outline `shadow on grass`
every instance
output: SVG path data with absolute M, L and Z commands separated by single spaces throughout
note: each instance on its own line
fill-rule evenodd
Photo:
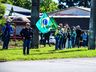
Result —
M 0 50 L 21 50 L 23 48 L 21 47 L 8 47 L 8 49 L 4 49 L 1 47 L 0 46 Z
M 4 49 L 0 48 L 0 51 L 7 51 L 14 50 L 12 51 L 16 50 L 14 51 L 19 50 L 17 51 L 22 50 L 24 49 L 22 48 L 12 48 Z M 38 49 L 30 49 L 31 52 L 31 50 L 35 52 L 40 52 L 40 50 Z
M 82 49 L 80 50 L 67 50 L 65 51 L 61 50 L 63 51 L 55 50 L 49 50 L 48 52 L 44 53 L 34 53 L 30 55 L 38 55 L 49 54 L 62 53 L 74 52 L 87 51 L 87 49 Z

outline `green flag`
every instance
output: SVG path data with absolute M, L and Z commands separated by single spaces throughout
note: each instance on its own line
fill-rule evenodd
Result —
M 36 25 L 40 32 L 45 33 L 49 32 L 50 30 L 51 28 L 52 30 L 52 24 L 53 24 L 50 19 L 46 13 L 44 13 L 41 18 L 37 21 Z
M 52 23 L 52 29 L 57 29 L 58 26 L 56 22 L 52 16 L 50 19 Z

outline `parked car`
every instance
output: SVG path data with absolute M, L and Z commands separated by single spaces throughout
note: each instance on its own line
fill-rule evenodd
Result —
M 51 44 L 55 44 L 56 43 L 55 36 L 54 35 L 50 35 L 50 37 L 49 41 Z

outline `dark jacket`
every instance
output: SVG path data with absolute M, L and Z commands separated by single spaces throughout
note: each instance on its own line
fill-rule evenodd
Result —
M 46 39 L 49 39 L 50 35 L 50 32 L 46 33 L 45 33 L 43 37 Z
M 83 32 L 79 29 L 76 30 L 77 38 L 80 38 L 81 36 L 81 32 Z
M 31 28 L 27 29 L 29 28 L 25 28 L 21 30 L 20 35 L 25 39 L 31 39 L 33 36 L 33 30 Z
M 7 40 L 5 39 L 10 39 L 10 35 L 14 33 L 14 31 L 12 27 L 12 26 L 9 25 L 11 24 L 6 24 L 2 29 L 2 36 L 1 34 L 2 41 Z

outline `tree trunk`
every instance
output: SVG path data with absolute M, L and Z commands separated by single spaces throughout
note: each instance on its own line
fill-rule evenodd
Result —
M 91 15 L 90 19 L 89 32 L 89 42 L 88 46 L 89 44 L 88 49 L 93 49 L 94 51 L 95 47 L 95 42 L 96 38 L 95 40 L 96 34 L 96 0 L 91 0 Z
M 39 17 L 39 8 L 40 0 L 32 0 L 32 4 L 31 15 L 31 25 L 33 29 L 33 35 L 31 47 L 34 48 L 38 48 L 39 40 L 39 34 L 38 30 L 36 26 L 36 22 L 38 21 Z

